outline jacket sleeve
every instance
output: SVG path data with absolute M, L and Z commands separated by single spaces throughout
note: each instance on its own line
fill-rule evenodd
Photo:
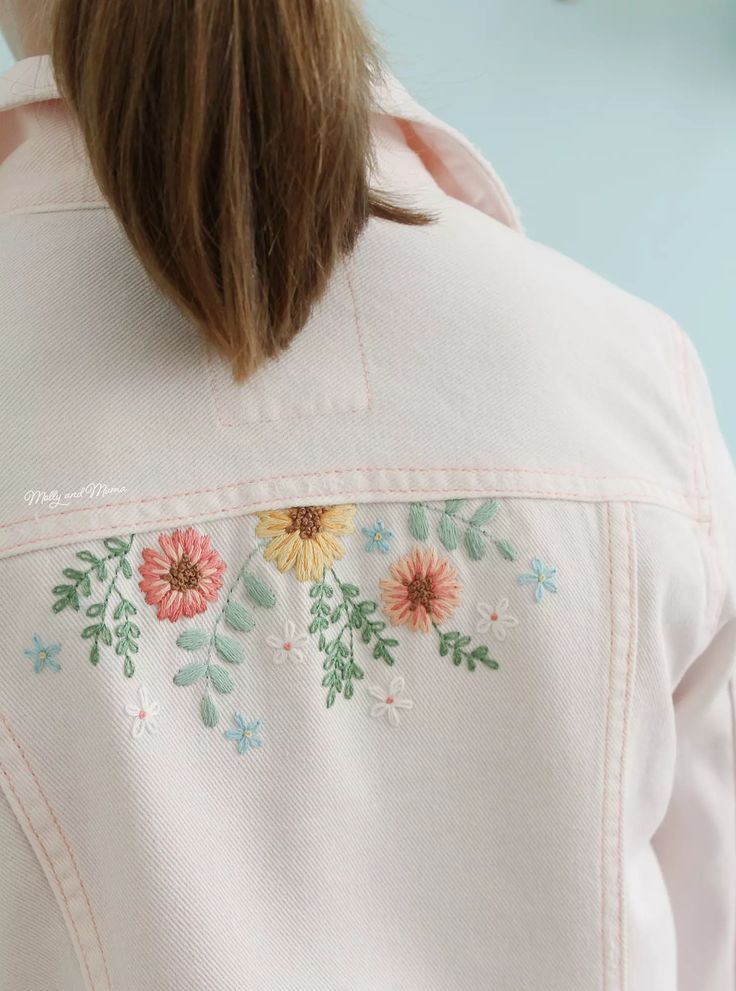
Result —
M 678 946 L 678 991 L 734 991 L 736 984 L 736 691 L 734 682 L 736 665 L 736 479 L 733 462 L 718 426 L 707 382 L 700 362 L 690 342 L 682 336 L 684 388 L 689 399 L 687 416 L 691 439 L 692 468 L 704 562 L 709 585 L 704 647 L 679 675 L 672 689 L 677 751 L 671 802 L 654 842 L 671 900 Z

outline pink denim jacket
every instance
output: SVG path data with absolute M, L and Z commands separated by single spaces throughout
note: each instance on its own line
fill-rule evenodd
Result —
M 393 78 L 375 93 L 376 184 L 438 214 L 437 224 L 420 230 L 374 220 L 290 350 L 240 387 L 184 317 L 151 285 L 91 175 L 79 132 L 58 96 L 46 56 L 23 59 L 0 79 L 0 586 L 0 991 L 473 991 L 733 991 L 736 981 L 736 818 L 733 681 L 736 650 L 736 475 L 717 426 L 702 369 L 690 343 L 670 318 L 523 235 L 511 202 L 489 165 L 462 136 L 418 106 Z

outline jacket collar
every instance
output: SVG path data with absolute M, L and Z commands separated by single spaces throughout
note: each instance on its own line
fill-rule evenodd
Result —
M 470 205 L 515 230 L 522 230 L 518 213 L 502 182 L 490 164 L 465 136 L 416 102 L 398 80 L 388 70 L 381 81 L 374 84 L 374 104 L 376 113 L 394 117 L 402 126 L 406 142 L 418 155 L 439 186 L 450 195 Z M 0 133 L 2 129 L 2 112 L 41 102 L 61 99 L 56 83 L 50 54 L 43 54 L 25 58 L 14 63 L 0 78 Z

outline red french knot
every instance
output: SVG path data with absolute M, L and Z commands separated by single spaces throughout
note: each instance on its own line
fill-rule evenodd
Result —
M 490 617 L 491 621 L 496 622 L 498 619 L 498 615 L 497 613 L 493 613 Z
M 283 645 L 283 649 L 286 651 L 290 651 L 292 648 L 292 644 L 289 642 L 285 642 Z
M 388 696 L 386 700 L 386 704 L 393 704 L 395 700 L 394 697 L 390 696 Z
M 147 714 L 147 712 L 143 710 L 140 710 L 138 716 L 139 719 L 142 720 L 146 718 Z

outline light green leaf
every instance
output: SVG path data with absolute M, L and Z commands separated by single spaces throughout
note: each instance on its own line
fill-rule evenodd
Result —
M 209 635 L 206 631 L 198 629 L 193 629 L 181 633 L 178 637 L 176 642 L 177 646 L 186 650 L 196 650 L 205 646 L 209 641 Z
M 216 726 L 219 720 L 219 712 L 216 703 L 209 694 L 205 694 L 201 700 L 200 711 L 202 720 L 205 726 L 212 728 Z
M 447 550 L 455 550 L 458 545 L 458 532 L 457 525 L 454 519 L 445 513 L 440 516 L 438 527 L 438 534 L 441 541 Z
M 253 629 L 256 624 L 255 618 L 245 607 L 234 601 L 230 601 L 223 612 L 227 623 L 231 628 L 243 632 L 247 632 Z
M 516 555 L 514 550 L 510 543 L 506 540 L 495 540 L 495 546 L 503 558 L 508 561 L 516 561 Z
M 418 540 L 425 541 L 428 539 L 430 530 L 428 514 L 426 507 L 421 503 L 412 503 L 410 509 L 409 525 L 412 536 Z
M 244 658 L 244 651 L 241 645 L 235 639 L 219 634 L 215 636 L 215 648 L 218 655 L 223 661 L 232 664 L 240 664 Z
M 200 680 L 207 673 L 207 665 L 200 663 L 194 663 L 181 668 L 176 674 L 173 680 L 176 685 L 182 687 L 188 686 Z
M 121 570 L 124 576 L 129 580 L 132 576 L 132 569 L 130 564 L 127 558 L 123 557 L 121 560 Z
M 243 584 L 248 595 L 256 604 L 264 608 L 271 608 L 275 606 L 276 602 L 276 596 L 272 589 L 263 581 L 257 576 L 251 572 L 245 572 L 243 576 Z
M 469 526 L 465 532 L 464 539 L 465 549 L 472 560 L 477 561 L 481 560 L 485 553 L 486 548 L 484 539 L 480 531 L 473 526 Z
M 227 694 L 233 691 L 235 686 L 234 680 L 227 670 L 217 665 L 211 665 L 209 669 L 209 674 L 210 680 L 214 688 L 222 694 Z
M 449 515 L 453 515 L 458 512 L 460 508 L 464 505 L 467 500 L 463 499 L 456 500 L 450 500 L 446 501 L 445 506 L 444 512 Z
M 482 504 L 471 517 L 469 523 L 474 526 L 481 527 L 492 520 L 497 515 L 499 508 L 499 503 L 495 500 L 491 500 Z

